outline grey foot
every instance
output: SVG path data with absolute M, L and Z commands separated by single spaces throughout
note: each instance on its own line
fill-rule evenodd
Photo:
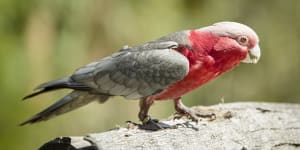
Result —
M 147 130 L 156 131 L 164 129 L 174 129 L 178 127 L 175 125 L 169 125 L 165 123 L 159 122 L 158 120 L 154 119 L 149 119 L 149 120 L 141 125 L 139 125 L 139 128 L 142 129 Z

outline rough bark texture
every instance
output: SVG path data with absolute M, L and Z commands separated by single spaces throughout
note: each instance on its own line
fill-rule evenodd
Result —
M 195 107 L 192 109 L 216 113 L 216 117 L 214 120 L 210 119 L 206 119 L 200 120 L 197 124 L 184 117 L 173 120 L 175 116 L 171 116 L 166 122 L 170 124 L 182 124 L 176 129 L 170 129 L 153 132 L 141 130 L 132 124 L 128 124 L 128 127 L 120 128 L 101 133 L 90 134 L 86 136 L 76 137 L 61 137 L 44 144 L 40 149 L 44 150 L 63 149 L 97 150 L 98 149 L 159 149 L 214 149 L 243 150 L 252 149 L 300 149 L 300 104 L 270 103 L 229 103 L 227 104 L 221 104 L 208 107 Z

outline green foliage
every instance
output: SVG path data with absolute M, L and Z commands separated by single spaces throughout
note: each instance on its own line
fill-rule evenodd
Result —
M 49 1 L 45 0 L 35 1 L 0 0 L 0 65 L 1 69 L 0 80 L 1 95 L 0 116 L 0 144 L 2 149 L 36 149 L 43 143 L 57 136 L 85 134 L 91 132 L 98 132 L 107 130 L 118 124 L 123 124 L 127 120 L 137 121 L 138 105 L 136 101 L 126 101 L 119 96 L 102 105 L 94 104 L 50 121 L 31 126 L 17 127 L 18 123 L 41 110 L 63 96 L 66 92 L 53 93 L 44 95 L 25 102 L 21 102 L 21 97 L 30 92 L 33 87 L 42 82 L 62 77 L 71 74 L 73 70 L 88 63 L 109 55 L 124 45 L 132 45 L 142 43 L 172 32 L 185 29 L 202 27 L 216 22 L 225 20 L 241 22 L 254 28 L 260 36 L 260 43 L 262 51 L 262 60 L 256 65 L 242 65 L 212 82 L 185 96 L 185 103 L 189 105 L 207 105 L 220 103 L 223 98 L 225 102 L 238 101 L 265 101 L 288 102 L 300 102 L 299 84 L 300 64 L 299 56 L 300 44 L 300 1 L 294 0 L 288 1 L 276 0 L 270 1 L 248 0 L 229 0 L 225 1 L 209 0 L 154 0 L 150 1 L 128 0 L 83 0 L 61 1 L 57 0 Z M 172 102 L 158 102 L 151 110 L 154 117 L 165 118 L 173 112 Z

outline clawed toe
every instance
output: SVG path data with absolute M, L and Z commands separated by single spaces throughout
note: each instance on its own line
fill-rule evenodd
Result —
M 209 112 L 198 112 L 190 109 L 186 114 L 194 121 L 197 121 L 201 119 L 202 118 L 206 118 L 210 120 L 215 120 L 216 118 L 216 117 L 215 113 Z
M 184 113 L 180 112 L 179 114 L 178 112 L 174 115 L 174 119 L 179 119 L 184 116 L 186 116 L 192 120 L 192 121 L 196 121 L 197 122 L 202 119 L 204 118 L 210 120 L 215 120 L 216 118 L 216 114 L 211 112 L 200 112 L 189 108 L 187 109 L 186 109 Z
M 181 102 L 181 98 L 176 98 L 178 99 L 174 99 L 175 108 L 177 112 L 178 113 L 182 115 L 186 116 L 194 121 L 198 121 L 202 118 L 208 118 L 210 120 L 215 120 L 216 118 L 216 117 L 215 113 L 202 111 L 197 111 L 187 107 Z M 178 118 L 178 117 L 179 116 L 175 117 Z
M 187 122 L 181 123 L 176 124 L 178 128 L 179 127 L 182 127 L 194 129 L 195 131 L 199 131 L 199 128 L 191 123 L 190 121 L 185 121 Z
M 147 130 L 156 131 L 164 129 L 174 129 L 178 127 L 175 125 L 169 125 L 165 123 L 160 122 L 156 119 L 149 119 L 147 122 L 142 124 L 143 125 L 139 125 L 137 126 L 141 129 Z

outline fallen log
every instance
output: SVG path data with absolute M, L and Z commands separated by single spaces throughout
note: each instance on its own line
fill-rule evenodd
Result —
M 216 118 L 212 119 L 201 119 L 198 123 L 190 121 L 186 116 L 178 119 L 179 115 L 173 115 L 164 122 L 169 124 L 178 125 L 178 129 L 169 129 L 157 131 L 147 131 L 139 129 L 135 125 L 130 123 L 125 127 L 116 128 L 105 132 L 88 134 L 84 136 L 72 137 L 59 137 L 44 144 L 39 150 L 80 150 L 125 149 L 190 149 L 235 149 L 239 150 L 258 149 L 300 149 L 300 104 L 274 103 L 260 103 L 249 102 L 245 103 L 234 103 L 220 104 L 207 107 L 197 106 L 192 109 L 216 113 Z

